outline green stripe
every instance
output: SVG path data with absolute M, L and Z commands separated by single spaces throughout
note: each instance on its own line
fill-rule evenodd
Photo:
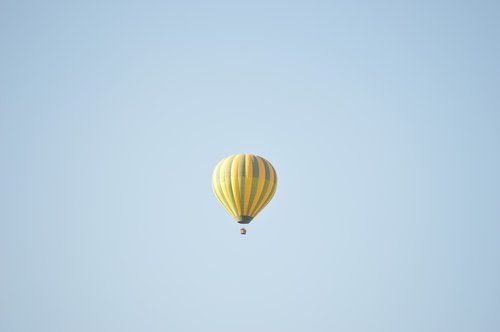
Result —
M 252 167 L 253 173 L 251 185 L 251 192 L 248 207 L 248 209 L 247 213 L 250 213 L 250 209 L 252 206 L 256 194 L 258 183 L 258 169 L 259 167 L 257 159 L 255 156 L 251 156 L 252 160 Z
M 245 155 L 243 154 L 238 157 L 243 160 L 240 160 L 238 170 L 238 185 L 240 201 L 240 206 L 241 208 L 239 212 L 240 215 L 243 215 L 244 211 L 244 206 L 245 190 L 244 192 L 245 186 L 245 167 L 246 169 L 245 160 Z
M 260 197 L 258 197 L 257 203 L 253 211 L 250 211 L 250 215 L 256 216 L 255 215 L 261 210 L 257 210 L 257 209 L 263 200 L 267 191 L 270 181 L 269 182 L 270 175 L 270 171 L 269 166 L 267 161 L 263 160 L 265 162 L 263 162 L 265 170 L 265 178 L 266 178 Z
M 267 206 L 274 196 L 274 194 L 276 190 L 277 183 L 275 182 L 274 181 L 272 188 L 268 197 L 262 206 L 260 210 Z
M 267 202 L 271 196 L 272 193 L 274 189 L 274 186 L 276 182 L 276 173 L 269 162 L 263 158 L 261 159 L 263 159 L 266 172 L 266 177 L 265 175 L 266 180 L 264 183 L 264 187 L 258 201 L 257 202 L 254 209 L 251 213 L 252 216 L 256 216 L 266 205 L 265 201 Z M 274 179 L 273 183 L 270 183 L 271 177 L 271 172 L 275 173 L 274 174 Z M 270 188 L 269 195 L 266 196 L 268 189 L 269 185 L 273 186 Z
M 268 180 L 270 180 L 270 175 L 271 169 L 270 169 L 271 167 L 269 162 L 263 158 L 261 159 L 263 160 L 265 167 L 266 171 L 265 175 L 265 179 Z
M 258 178 L 259 176 L 259 169 L 257 157 L 252 155 L 251 158 L 252 158 L 253 170 L 253 176 L 254 178 Z

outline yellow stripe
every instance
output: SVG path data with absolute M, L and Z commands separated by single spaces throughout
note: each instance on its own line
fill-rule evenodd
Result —
M 222 162 L 222 161 L 217 164 L 217 165 L 213 173 L 212 178 L 212 187 L 215 194 L 217 198 L 226 209 L 227 211 L 231 213 L 231 210 L 226 199 L 223 194 L 220 180 L 219 175 L 219 170 L 221 166 Z
M 249 208 L 249 204 L 251 193 L 252 186 L 253 166 L 251 155 L 246 154 L 245 157 L 245 161 L 246 165 L 245 170 L 245 175 L 244 196 L 244 204 L 243 215 L 248 215 Z
M 227 202 L 226 201 L 220 190 L 219 174 L 220 162 L 215 167 L 213 174 L 212 172 L 212 189 L 214 192 L 215 196 L 224 207 L 228 210 Z
M 253 212 L 252 216 L 256 216 L 265 206 L 270 199 L 272 198 L 271 194 L 274 190 L 275 184 L 275 172 L 272 166 L 269 162 L 265 161 L 270 171 L 270 175 L 269 184 L 267 188 L 265 193 L 263 193 L 263 198 L 259 205 L 257 206 Z
M 238 216 L 242 215 L 242 208 L 240 202 L 240 195 L 238 177 L 238 171 L 241 158 L 242 155 L 236 155 L 233 159 L 231 166 L 231 183 L 232 189 L 235 205 L 236 211 Z
M 220 176 L 221 172 L 221 168 L 224 160 L 222 160 L 219 165 L 219 167 L 218 171 L 214 174 L 216 179 L 215 188 L 217 189 L 218 197 L 221 200 L 226 204 L 224 206 L 232 216 L 234 213 L 232 210 L 230 202 L 224 191 L 225 185 L 222 180 Z
M 231 213 L 233 217 L 237 217 L 237 212 L 235 208 L 234 201 L 231 191 L 230 174 L 228 171 L 229 167 L 234 156 L 230 156 L 223 160 L 222 163 L 219 174 L 222 190 L 227 201 Z
M 248 214 L 250 216 L 254 216 L 253 212 L 258 201 L 260 197 L 264 186 L 265 180 L 265 167 L 263 162 L 261 158 L 257 156 L 258 168 L 258 175 L 257 182 L 258 180 L 257 188 L 253 201 Z

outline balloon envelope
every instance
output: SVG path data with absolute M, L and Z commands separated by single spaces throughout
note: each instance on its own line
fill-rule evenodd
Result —
M 217 165 L 213 173 L 212 180 L 213 191 L 220 202 L 237 222 L 243 224 L 247 224 L 268 204 L 273 197 L 275 193 L 277 185 L 277 178 L 276 173 L 271 163 L 261 157 L 250 154 L 235 154 L 221 160 Z

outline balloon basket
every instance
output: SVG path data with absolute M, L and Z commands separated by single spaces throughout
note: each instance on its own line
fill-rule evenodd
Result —
M 240 234 L 243 235 L 247 234 L 246 233 L 246 229 L 245 228 L 241 228 L 240 230 Z

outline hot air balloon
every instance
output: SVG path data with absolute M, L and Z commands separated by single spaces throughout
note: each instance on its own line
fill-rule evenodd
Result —
M 271 163 L 261 157 L 250 154 L 236 154 L 225 158 L 218 163 L 213 173 L 212 180 L 213 191 L 220 202 L 233 218 L 240 224 L 248 224 L 270 201 L 273 197 L 275 193 L 277 185 L 277 175 Z M 242 235 L 246 234 L 246 229 L 241 227 L 240 232 Z

